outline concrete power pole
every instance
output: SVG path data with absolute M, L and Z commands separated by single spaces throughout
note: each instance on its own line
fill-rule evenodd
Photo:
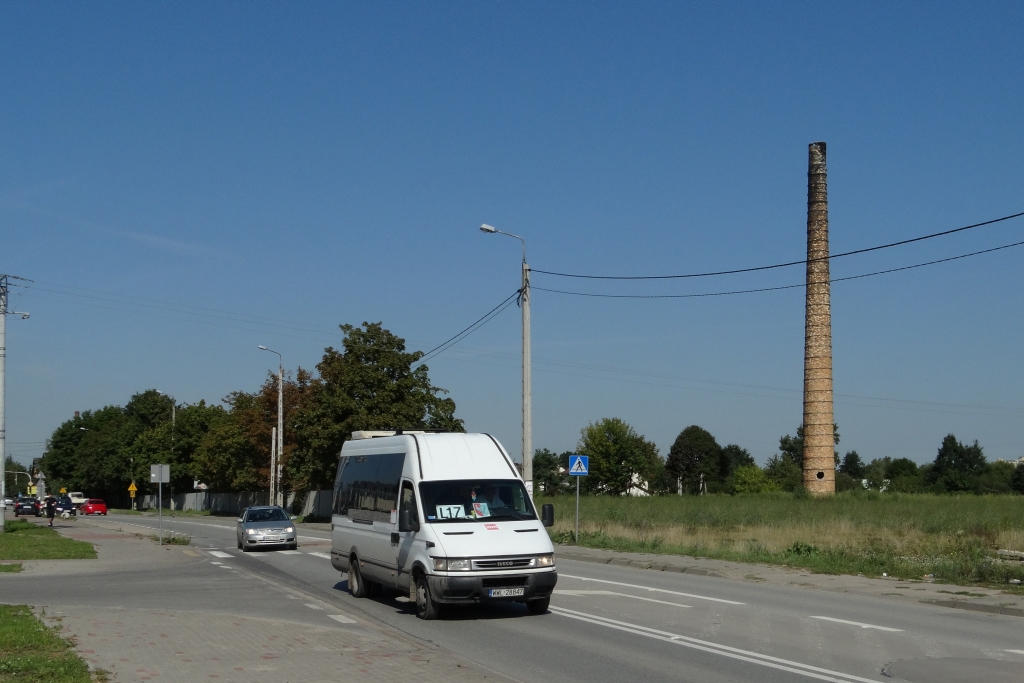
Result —
M 277 438 L 276 450 L 275 467 L 273 474 L 275 481 L 274 489 L 277 497 L 272 504 L 277 505 L 283 505 L 283 493 L 281 490 L 281 471 L 283 468 L 283 364 L 280 363 L 278 377 L 278 409 L 276 434 Z
M 530 496 L 533 497 L 532 400 L 531 373 L 530 287 L 530 270 L 525 258 L 525 245 L 522 267 L 522 292 L 521 296 L 522 318 L 522 394 L 522 420 L 523 478 Z
M 835 494 L 833 386 L 831 328 L 826 149 L 824 141 L 809 144 L 805 334 L 803 425 L 804 432 L 803 465 L 803 481 L 805 489 L 814 496 Z
M 0 275 L 0 533 L 4 532 L 6 517 L 6 458 L 5 443 L 6 439 L 5 424 L 5 376 L 6 354 L 6 318 L 8 310 L 8 281 L 6 275 Z

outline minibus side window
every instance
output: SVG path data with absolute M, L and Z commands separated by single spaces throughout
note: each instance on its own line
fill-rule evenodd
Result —
M 410 510 L 410 522 L 418 523 L 419 522 L 415 493 L 411 483 L 407 482 L 403 482 L 402 487 L 399 514 L 406 510 Z

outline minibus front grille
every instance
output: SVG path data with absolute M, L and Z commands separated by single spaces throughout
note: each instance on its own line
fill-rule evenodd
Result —
M 483 570 L 502 570 L 524 568 L 528 568 L 534 566 L 535 558 L 506 558 L 508 559 L 478 560 L 474 560 L 473 565 L 474 569 Z
M 511 587 L 517 587 L 526 586 L 528 582 L 528 577 L 522 576 L 507 576 L 505 577 L 483 578 L 481 581 L 481 587 L 485 589 Z

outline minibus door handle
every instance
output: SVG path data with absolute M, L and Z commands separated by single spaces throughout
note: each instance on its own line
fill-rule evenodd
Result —
M 400 541 L 399 533 L 395 532 L 392 532 L 390 536 L 391 544 L 394 545 L 398 545 Z

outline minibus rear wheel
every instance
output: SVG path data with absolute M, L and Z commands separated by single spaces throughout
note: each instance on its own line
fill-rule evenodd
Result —
M 354 555 L 350 559 L 350 566 L 348 574 L 348 583 L 351 594 L 354 598 L 365 598 L 368 594 L 368 586 L 361 575 L 358 558 Z

